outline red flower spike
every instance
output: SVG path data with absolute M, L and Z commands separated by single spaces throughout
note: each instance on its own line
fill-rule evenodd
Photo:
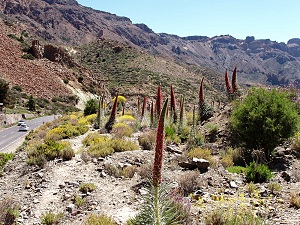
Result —
M 162 97 L 161 88 L 159 84 L 158 87 L 157 91 L 156 106 L 156 116 L 159 117 L 161 111 Z
M 108 121 L 105 126 L 105 128 L 109 133 L 112 129 L 113 124 L 114 125 L 116 115 L 118 100 L 118 94 L 117 92 L 113 106 L 110 117 Z
M 143 118 L 144 117 L 147 100 L 147 97 L 145 96 L 144 95 L 142 109 L 141 118 Z
M 154 122 L 154 105 L 152 100 L 151 102 L 150 116 L 150 121 L 152 126 Z
M 172 86 L 171 84 L 171 114 L 173 114 L 173 119 L 175 124 L 177 121 L 176 106 L 176 101 L 173 87 Z
M 167 99 L 164 104 L 162 111 L 159 118 L 157 131 L 156 138 L 156 142 L 155 153 L 153 169 L 153 183 L 154 187 L 158 187 L 161 182 L 162 176 L 162 164 L 163 160 L 164 140 L 164 135 L 165 137 L 164 130 L 164 122 L 166 110 L 168 103 L 168 99 Z
M 199 101 L 200 103 L 204 103 L 204 98 L 203 83 L 204 77 L 203 77 L 200 84 L 199 97 Z
M 184 107 L 184 100 L 183 96 L 181 101 L 180 108 L 180 123 L 183 123 L 183 119 Z
M 237 67 L 235 66 L 232 77 L 232 93 L 235 93 L 237 90 L 237 84 L 236 80 L 237 72 Z
M 227 70 L 226 68 L 225 77 L 225 81 L 227 93 L 230 94 L 232 93 L 232 88 L 230 84 L 228 75 Z

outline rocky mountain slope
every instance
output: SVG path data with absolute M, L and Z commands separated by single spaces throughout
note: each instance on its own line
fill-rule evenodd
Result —
M 118 41 L 102 38 L 84 45 L 74 47 L 54 45 L 52 42 L 38 41 L 36 36 L 29 34 L 27 25 L 8 18 L 2 15 L 4 17 L 0 22 L 1 47 L 0 54 L 0 77 L 10 83 L 11 87 L 16 86 L 20 86 L 25 93 L 38 97 L 50 99 L 54 97 L 76 95 L 80 101 L 80 109 L 85 101 L 92 95 L 100 92 L 110 98 L 110 94 L 114 94 L 117 91 L 126 97 L 154 93 L 159 83 L 162 85 L 163 90 L 168 91 L 171 84 L 175 87 L 176 94 L 186 94 L 188 99 L 196 99 L 198 94 L 200 80 L 203 76 L 206 77 L 205 84 L 207 88 L 206 92 L 212 100 L 215 96 L 222 96 L 222 94 L 215 94 L 220 91 L 224 91 L 223 76 L 209 69 L 197 66 L 190 66 L 183 64 L 179 64 L 170 59 L 158 56 L 153 56 Z
M 296 38 L 289 40 L 287 44 L 269 40 L 257 40 L 253 37 L 248 37 L 244 40 L 240 40 L 228 35 L 212 37 L 200 36 L 181 37 L 162 33 L 157 34 L 144 24 L 133 24 L 129 18 L 122 17 L 109 13 L 82 6 L 74 0 L 34 0 L 30 1 L 16 0 L 7 0 L 0 3 L 1 12 L 17 21 L 27 25 L 28 32 L 48 41 L 53 42 L 70 45 L 80 45 L 102 37 L 116 40 L 154 54 L 178 60 L 185 63 L 203 66 L 223 73 L 225 68 L 232 69 L 236 65 L 238 66 L 240 75 L 240 81 L 250 84 L 259 82 L 276 85 L 298 83 L 300 76 L 300 39 Z

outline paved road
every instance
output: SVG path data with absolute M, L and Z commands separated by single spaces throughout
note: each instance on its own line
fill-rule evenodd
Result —
M 11 152 L 7 150 L 12 147 L 11 146 L 17 142 L 22 139 L 24 139 L 28 132 L 18 132 L 19 126 L 15 125 L 16 126 L 13 126 L 4 130 L 0 131 L 0 152 Z M 26 124 L 29 126 L 30 130 L 33 130 L 40 126 L 43 122 L 48 122 L 53 120 L 54 118 L 53 114 L 52 116 L 50 116 L 42 117 L 30 120 L 26 120 Z

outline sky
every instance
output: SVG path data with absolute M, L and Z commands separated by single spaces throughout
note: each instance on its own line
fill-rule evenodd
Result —
M 300 38 L 300 0 L 76 0 L 79 4 L 103 11 L 122 16 L 128 17 L 134 23 L 144 23 L 156 33 L 163 33 L 174 34 L 182 37 L 195 35 L 212 37 L 215 36 L 228 34 L 238 39 L 244 39 L 248 36 L 253 36 L 257 39 L 271 39 L 272 41 L 285 42 L 292 38 Z

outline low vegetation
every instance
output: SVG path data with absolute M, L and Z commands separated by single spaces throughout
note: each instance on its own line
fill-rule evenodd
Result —
M 16 221 L 19 215 L 19 211 L 20 207 L 12 198 L 5 198 L 1 200 L 0 201 L 0 222 L 1 224 L 10 225 L 16 224 Z
M 64 214 L 62 213 L 55 214 L 54 212 L 50 211 L 45 213 L 41 216 L 41 224 L 46 225 L 51 225 L 58 224 L 58 223 L 64 216 Z
M 272 172 L 267 165 L 271 162 L 274 147 L 293 136 L 293 148 L 298 149 L 300 145 L 297 131 L 299 120 L 297 109 L 290 99 L 288 93 L 282 91 L 251 88 L 248 95 L 243 98 L 236 83 L 236 77 L 233 77 L 232 84 L 226 83 L 228 99 L 227 104 L 234 110 L 226 112 L 230 118 L 230 135 L 224 129 L 224 125 L 219 121 L 215 122 L 211 120 L 215 112 L 213 106 L 209 104 L 204 95 L 205 84 L 203 77 L 200 84 L 199 98 L 185 107 L 183 97 L 180 106 L 176 108 L 176 100 L 173 86 L 171 86 L 171 106 L 166 99 L 164 105 L 160 85 L 158 85 L 156 100 L 151 102 L 150 114 L 144 103 L 141 111 L 138 102 L 138 108 L 126 114 L 125 109 L 128 100 L 117 93 L 104 111 L 102 100 L 88 99 L 83 113 L 70 113 L 42 126 L 34 131 L 28 134 L 22 149 L 27 152 L 27 164 L 42 168 L 51 160 L 67 161 L 74 157 L 75 153 L 69 140 L 89 132 L 82 141 L 81 158 L 84 163 L 100 163 L 113 154 L 126 155 L 130 151 L 141 149 L 146 150 L 154 150 L 154 158 L 153 163 L 136 161 L 131 164 L 121 164 L 105 163 L 101 164 L 101 176 L 112 176 L 119 179 L 132 179 L 137 173 L 143 180 L 147 193 L 144 197 L 141 209 L 136 216 L 127 221 L 127 225 L 152 224 L 191 224 L 192 220 L 209 224 L 264 224 L 262 218 L 255 214 L 251 206 L 263 205 L 257 183 L 268 182 L 272 177 Z M 242 191 L 238 193 L 239 197 L 226 195 L 221 186 L 216 193 L 209 195 L 209 203 L 211 207 L 211 213 L 203 214 L 203 218 L 192 218 L 190 208 L 194 207 L 201 211 L 208 204 L 200 190 L 202 186 L 209 185 L 214 186 L 213 177 L 206 183 L 199 179 L 200 175 L 199 171 L 180 171 L 184 174 L 178 177 L 178 186 L 170 188 L 168 182 L 163 182 L 163 160 L 165 145 L 179 146 L 184 154 L 175 157 L 175 153 L 168 163 L 172 161 L 178 163 L 179 159 L 190 161 L 194 158 L 205 159 L 210 162 L 210 168 L 218 171 L 218 175 L 227 173 L 222 167 L 231 173 L 239 173 L 248 182 L 245 188 L 247 199 Z M 95 183 L 80 183 L 79 192 L 71 198 L 76 207 L 82 209 L 87 205 L 91 192 L 97 192 Z M 111 218 L 104 215 L 91 214 L 87 217 L 86 224 L 117 224 Z M 112 59 L 104 59 L 102 51 L 98 57 L 92 54 L 87 56 L 101 59 L 101 63 L 106 64 L 106 60 L 122 60 L 121 64 L 127 64 L 127 57 L 134 57 L 128 49 L 122 49 L 123 53 Z M 56 224 L 64 216 L 51 211 L 42 215 L 41 224 Z M 282 188 L 280 184 L 272 182 L 268 184 L 269 193 L 278 196 Z M 13 156 L 8 154 L 0 154 L 0 171 Z M 298 193 L 292 193 L 289 204 L 299 209 L 299 197 Z M 37 103 L 33 97 L 28 97 L 28 104 L 32 110 Z M 223 144 L 221 151 L 212 144 L 218 141 Z M 227 180 L 222 181 L 228 186 L 231 182 L 231 174 Z M 39 99 L 39 107 L 47 102 Z M 184 108 L 189 108 L 189 113 L 183 114 Z M 56 98 L 51 101 L 56 102 L 61 100 Z M 237 209 L 233 202 L 241 207 Z M 86 63 L 92 68 L 92 63 Z M 150 123 L 145 123 L 148 118 Z M 197 99 L 190 96 L 189 99 Z
M 85 224 L 86 225 L 117 225 L 117 223 L 111 218 L 105 215 L 102 215 L 90 214 Z
M 3 171 L 3 169 L 8 161 L 13 159 L 14 155 L 15 154 L 9 153 L 1 153 L 0 151 L 0 177 Z

